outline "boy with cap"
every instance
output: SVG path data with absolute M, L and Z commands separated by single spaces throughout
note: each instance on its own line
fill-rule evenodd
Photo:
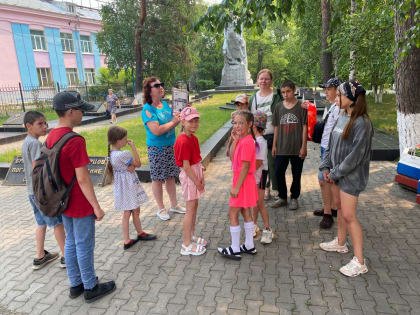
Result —
M 268 148 L 266 139 L 263 137 L 267 122 L 267 115 L 258 110 L 254 114 L 254 118 L 253 131 L 255 135 L 257 148 L 256 151 L 256 167 L 255 178 L 258 189 L 258 197 L 257 206 L 253 208 L 254 232 L 254 238 L 260 230 L 257 224 L 258 214 L 260 211 L 264 227 L 260 243 L 264 244 L 268 244 L 272 242 L 273 234 L 269 222 L 269 216 L 264 201 L 264 197 L 268 174 L 268 161 L 267 156 Z
M 67 272 L 70 282 L 70 298 L 75 298 L 84 293 L 85 302 L 90 303 L 114 291 L 116 287 L 114 281 L 107 282 L 99 284 L 94 269 L 95 221 L 99 221 L 106 215 L 98 203 L 88 171 L 87 165 L 90 161 L 86 149 L 86 143 L 83 137 L 77 135 L 69 140 L 62 148 L 59 157 L 59 165 L 62 178 L 67 185 L 75 178 L 70 194 L 68 206 L 62 215 L 66 234 L 65 249 Z M 65 134 L 73 132 L 73 128 L 81 123 L 84 111 L 92 110 L 94 106 L 83 101 L 79 93 L 75 91 L 65 91 L 55 95 L 53 99 L 53 107 L 59 118 L 59 123 L 49 134 L 46 140 L 46 145 L 49 149 L 56 144 Z
M 320 87 L 325 89 L 326 98 L 332 104 L 328 112 L 322 135 L 320 148 L 321 152 L 321 164 L 323 160 L 326 149 L 327 151 L 330 135 L 333 127 L 339 116 L 340 112 L 339 105 L 334 102 L 338 93 L 337 88 L 343 82 L 339 77 L 334 77 L 329 79 L 326 83 L 319 85 Z M 328 183 L 323 179 L 323 175 L 320 170 L 318 173 L 318 178 L 321 190 L 324 207 L 321 209 L 316 210 L 312 213 L 316 216 L 321 216 L 323 217 L 320 223 L 320 228 L 325 229 L 330 229 L 334 221 L 332 216 L 337 217 L 337 208 L 340 206 L 336 196 L 333 195 L 331 188 L 332 184 Z

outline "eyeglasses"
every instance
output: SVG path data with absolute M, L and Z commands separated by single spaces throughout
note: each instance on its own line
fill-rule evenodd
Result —
M 164 84 L 162 81 L 161 83 L 157 83 L 151 86 L 153 88 L 160 88 L 160 87 L 164 88 Z

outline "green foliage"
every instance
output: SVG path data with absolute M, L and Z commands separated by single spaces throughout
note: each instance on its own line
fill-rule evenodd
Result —
M 195 14 L 195 2 L 188 0 L 158 0 L 154 1 L 147 1 L 147 15 L 141 40 L 145 76 L 156 75 L 169 85 L 179 80 L 186 81 L 189 77 L 192 65 L 188 44 L 190 25 Z M 101 12 L 103 24 L 103 30 L 97 35 L 98 46 L 107 56 L 108 66 L 113 74 L 122 70 L 128 71 L 135 68 L 135 29 L 138 22 L 141 9 L 138 0 L 116 0 L 103 6 Z
M 216 83 L 212 80 L 206 80 L 200 79 L 196 81 L 196 89 L 199 91 L 201 91 L 215 88 L 216 87 Z

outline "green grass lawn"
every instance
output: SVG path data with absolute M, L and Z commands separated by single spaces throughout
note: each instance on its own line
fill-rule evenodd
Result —
M 398 137 L 396 105 L 395 94 L 384 94 L 382 104 L 375 104 L 373 96 L 368 95 L 367 99 L 368 107 L 368 112 L 371 119 L 375 128 Z
M 192 105 L 197 108 L 200 115 L 200 126 L 196 134 L 199 140 L 200 144 L 204 143 L 208 138 L 230 119 L 230 115 L 231 111 L 227 110 L 220 110 L 219 107 L 235 97 L 236 93 L 215 95 L 211 99 Z M 140 117 L 119 123 L 118 125 L 128 130 L 128 138 L 134 140 L 142 162 L 144 164 L 148 164 L 146 142 L 146 132 Z M 86 139 L 88 155 L 92 156 L 107 156 L 107 131 L 109 127 L 98 129 L 80 133 Z M 0 162 L 12 162 L 14 155 L 20 155 L 20 150 L 12 150 L 0 155 Z M 180 129 L 179 125 L 176 130 L 178 135 Z
M 56 113 L 52 108 L 48 108 L 48 109 L 41 110 L 35 109 L 29 109 L 31 110 L 35 110 L 43 113 L 47 120 L 47 121 L 56 120 L 58 119 L 58 117 Z M 10 116 L 0 116 L 0 125 L 2 125 L 9 117 Z M 28 111 L 27 109 L 26 111 Z

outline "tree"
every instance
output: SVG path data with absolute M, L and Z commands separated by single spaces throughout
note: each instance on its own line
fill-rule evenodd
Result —
M 420 37 L 419 14 L 420 4 L 414 0 L 397 3 L 395 9 L 395 42 L 397 43 L 395 51 L 395 83 L 396 95 L 397 115 L 400 149 L 401 153 L 406 147 L 413 147 L 420 143 L 420 50 Z
M 138 22 L 135 29 L 135 39 L 136 71 L 136 75 L 135 86 L 137 94 L 142 90 L 143 76 L 143 54 L 141 40 L 141 36 L 144 31 L 144 24 L 146 20 L 147 11 L 146 4 L 146 0 L 141 0 L 141 11 Z
M 322 45 L 321 64 L 322 76 L 323 82 L 327 82 L 327 81 L 331 76 L 333 72 L 332 54 L 330 50 L 329 51 L 328 39 L 331 34 L 331 7 L 330 0 L 321 0 L 322 27 Z

